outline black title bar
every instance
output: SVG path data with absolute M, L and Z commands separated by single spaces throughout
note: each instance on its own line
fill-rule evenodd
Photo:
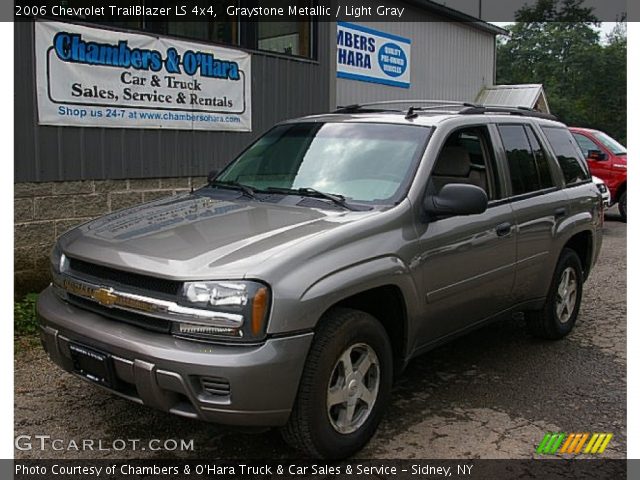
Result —
M 15 2 L 13 18 L 0 18 L 0 20 L 29 21 L 37 17 L 104 22 L 123 22 L 143 19 L 147 21 L 214 21 L 219 22 L 242 21 L 281 21 L 308 20 L 321 21 L 412 22 L 440 22 L 447 21 L 470 22 L 513 22 L 519 9 L 535 2 L 523 0 L 462 0 L 454 1 L 434 0 L 244 0 L 105 0 L 20 0 Z M 626 0 L 585 0 L 581 7 L 590 9 L 594 20 L 601 21 L 635 20 L 628 15 Z M 544 21 L 548 19 L 546 11 L 534 11 L 528 16 L 527 21 Z M 561 11 L 564 0 L 556 0 L 556 10 Z M 571 16 L 565 21 L 574 21 Z

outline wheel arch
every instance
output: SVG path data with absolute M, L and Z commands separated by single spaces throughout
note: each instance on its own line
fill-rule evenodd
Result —
M 415 319 L 419 316 L 420 305 L 418 291 L 409 267 L 399 258 L 394 256 L 384 256 L 349 266 L 333 273 L 319 280 L 305 291 L 300 300 L 308 314 L 304 323 L 307 327 L 315 330 L 331 309 L 338 307 L 350 308 L 367 312 L 380 321 L 387 332 L 392 343 L 394 360 L 397 368 L 402 369 L 411 355 L 413 346 L 411 339 L 415 337 L 417 325 Z
M 585 281 L 588 278 L 592 265 L 594 242 L 594 238 L 593 233 L 589 230 L 583 230 L 573 234 L 564 245 L 562 249 L 570 249 L 576 252 L 581 262 L 583 269 L 583 276 Z
M 403 293 L 397 285 L 391 284 L 381 285 L 381 286 L 365 290 L 342 299 L 327 309 L 321 317 L 325 317 L 328 312 L 335 308 L 348 308 L 365 312 L 377 319 L 382 325 L 389 337 L 391 343 L 394 362 L 394 371 L 398 372 L 402 370 L 406 364 L 408 340 L 408 318 L 406 301 Z

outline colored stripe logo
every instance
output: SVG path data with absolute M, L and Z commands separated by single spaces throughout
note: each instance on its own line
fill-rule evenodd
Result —
M 559 433 L 550 432 L 546 433 L 536 450 L 536 454 L 551 455 L 558 453 L 561 454 L 602 454 L 613 437 L 613 433 Z

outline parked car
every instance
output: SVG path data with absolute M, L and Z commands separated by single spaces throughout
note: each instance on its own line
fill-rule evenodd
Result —
M 280 427 L 285 440 L 311 456 L 334 459 L 348 457 L 363 447 L 375 432 L 391 396 L 391 383 L 413 357 L 496 319 L 523 310 L 529 331 L 540 338 L 561 339 L 575 327 L 584 284 L 598 256 L 602 239 L 602 203 L 577 144 L 564 125 L 543 114 L 516 109 L 437 104 L 387 111 L 387 104 L 372 107 L 351 106 L 332 113 L 285 121 L 270 130 L 200 189 L 183 196 L 159 200 L 107 215 L 61 235 L 51 257 L 53 284 L 39 296 L 37 305 L 43 344 L 51 359 L 66 371 L 128 399 L 181 416 L 232 425 Z
M 611 207 L 611 195 L 609 190 L 605 182 L 600 178 L 592 174 L 592 180 L 596 185 L 601 194 L 603 202 L 606 207 Z
M 621 216 L 626 222 L 627 214 L 627 152 L 625 147 L 605 133 L 597 130 L 583 128 L 571 127 L 570 129 L 588 162 L 591 173 L 603 179 L 610 191 L 611 197 L 611 205 L 617 204 Z

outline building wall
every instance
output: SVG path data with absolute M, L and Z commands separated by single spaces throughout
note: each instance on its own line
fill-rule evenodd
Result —
M 154 129 L 135 129 L 39 126 L 37 120 L 34 50 L 34 23 L 18 22 L 15 26 L 15 182 L 28 182 L 103 179 L 124 179 L 205 175 L 210 169 L 222 167 L 253 140 L 278 121 L 311 113 L 326 112 L 329 107 L 330 76 L 329 71 L 329 48 L 318 48 L 318 61 L 310 61 L 263 53 L 252 52 L 252 119 L 253 131 L 248 133 Z M 318 45 L 328 45 L 331 26 L 328 22 L 318 22 Z
M 206 175 L 210 170 L 221 168 L 258 136 L 281 120 L 307 114 L 327 111 L 330 106 L 330 92 L 333 88 L 328 48 L 319 48 L 317 61 L 294 59 L 276 55 L 252 52 L 252 133 L 203 131 L 40 126 L 37 121 L 33 23 L 15 23 L 15 160 L 14 227 L 15 241 L 14 260 L 16 296 L 42 289 L 48 282 L 48 256 L 57 236 L 75 225 L 110 212 L 163 196 L 176 194 L 204 184 Z M 330 23 L 318 23 L 318 45 L 328 45 L 332 39 Z
M 416 13 L 411 15 L 420 15 L 431 21 L 395 23 L 391 22 L 385 23 L 381 22 L 371 23 L 359 22 L 359 24 L 377 30 L 411 39 L 411 87 L 407 89 L 341 78 L 337 78 L 336 99 L 337 105 L 347 105 L 379 100 L 415 99 L 440 99 L 464 101 L 473 101 L 484 86 L 494 85 L 495 65 L 495 36 L 491 33 L 480 30 L 468 24 L 439 21 L 428 13 Z
M 206 183 L 206 177 L 176 177 L 174 178 L 155 178 L 120 180 L 92 180 L 49 182 L 21 182 L 15 184 L 14 197 L 14 263 L 15 295 L 20 296 L 29 292 L 38 292 L 49 283 L 49 255 L 56 238 L 69 229 L 99 216 L 148 201 L 164 197 L 185 193 Z

